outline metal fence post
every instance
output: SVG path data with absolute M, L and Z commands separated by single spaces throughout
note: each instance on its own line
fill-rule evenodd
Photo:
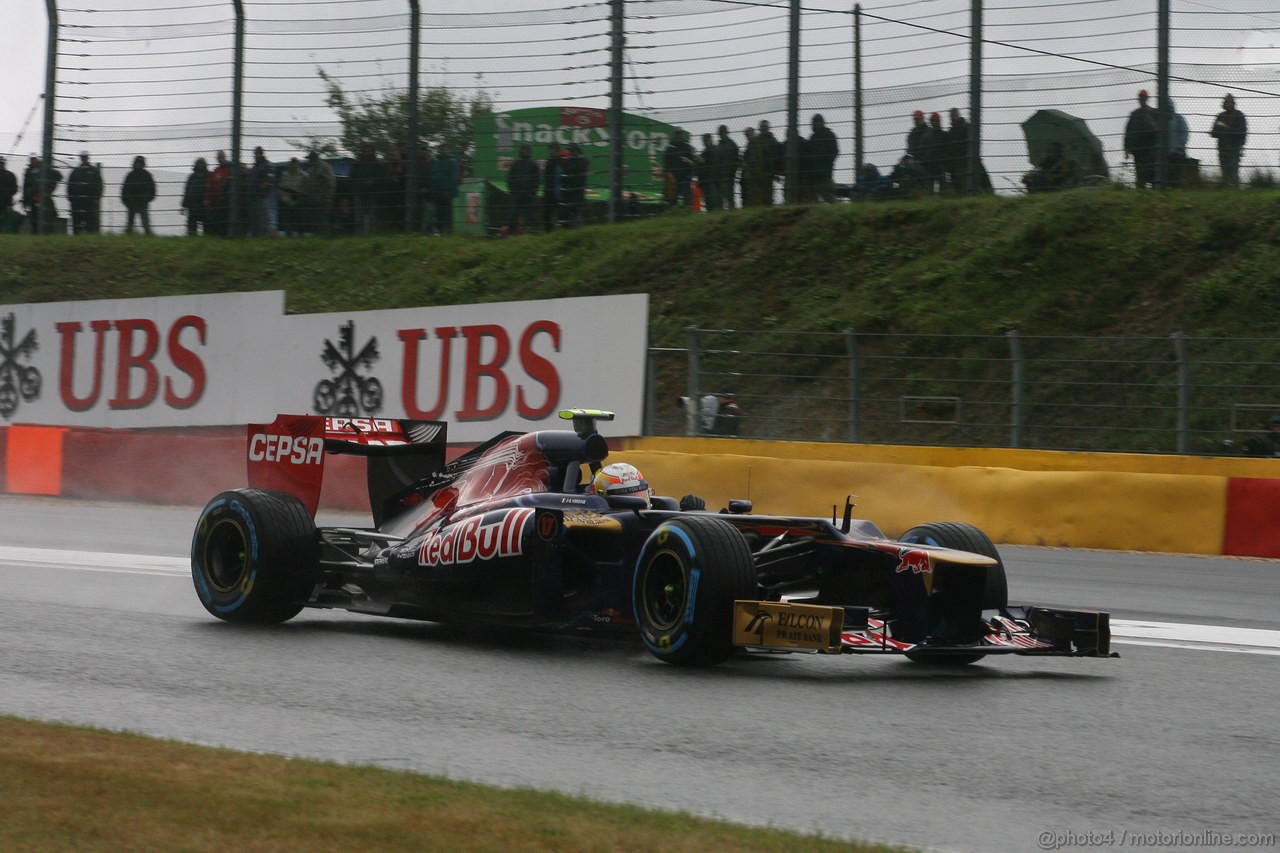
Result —
M 861 441 L 861 369 L 860 354 L 856 331 L 847 328 L 844 333 L 848 362 L 849 384 L 849 430 L 848 434 L 850 442 L 857 443 Z
M 50 174 L 53 169 L 54 144 L 54 120 L 56 96 L 56 77 L 59 23 L 56 0 L 46 0 L 48 25 L 45 90 L 44 100 L 43 131 L 41 167 L 38 176 L 40 201 L 36 221 L 32 223 L 34 234 L 45 234 L 52 232 L 54 223 Z
M 404 208 L 405 214 L 403 224 L 406 233 L 412 233 L 416 230 L 422 205 L 418 203 L 420 182 L 419 167 L 420 154 L 419 143 L 420 129 L 419 100 L 420 96 L 419 79 L 420 57 L 420 0 L 409 0 L 410 12 L 410 42 L 408 96 L 408 138 Z
M 1175 332 L 1170 336 L 1174 346 L 1177 368 L 1177 453 L 1184 455 L 1190 453 L 1190 413 L 1191 375 L 1187 343 L 1182 332 Z
M 861 4 L 855 4 L 853 12 L 854 66 L 853 118 L 854 124 L 854 157 L 853 182 L 856 182 L 861 173 L 864 159 L 863 108 L 862 93 L 862 69 Z
M 983 8 L 981 0 L 972 0 L 971 9 L 970 84 L 969 98 L 970 102 L 969 135 L 967 156 L 969 161 L 966 192 L 976 194 L 982 190 L 982 181 L 983 169 L 981 158 L 982 114 L 982 86 Z
M 1011 448 L 1022 448 L 1023 436 L 1024 398 L 1024 361 L 1019 333 L 1015 330 L 1010 330 L 1006 334 L 1010 349 L 1011 365 Z
M 227 236 L 240 236 L 240 221 L 241 195 L 244 188 L 241 179 L 241 162 L 243 95 L 245 16 L 243 0 L 233 0 L 235 12 L 233 86 L 231 161 L 231 170 L 229 178 L 229 204 L 227 230 Z
M 609 118 L 610 150 L 610 192 L 608 204 L 608 221 L 613 224 L 623 220 L 622 196 L 623 192 L 623 141 L 624 127 L 623 120 L 624 98 L 625 0 L 611 0 L 610 21 L 611 38 L 610 57 L 610 103 Z
M 788 204 L 800 203 L 799 184 L 800 169 L 799 90 L 801 10 L 800 0 L 791 0 L 789 34 L 787 100 L 787 138 L 784 143 L 786 152 L 784 202 Z
M 701 352 L 700 331 L 697 326 L 689 326 L 685 329 L 688 345 L 688 380 L 686 412 L 686 435 L 695 436 L 700 433 L 698 417 L 699 412 L 700 390 L 700 356 Z

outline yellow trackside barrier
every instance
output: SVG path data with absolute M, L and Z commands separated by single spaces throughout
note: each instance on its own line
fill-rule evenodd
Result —
M 827 447 L 826 458 L 804 458 L 796 444 L 683 440 L 686 452 L 652 448 L 656 444 L 673 445 L 668 440 L 633 439 L 613 455 L 639 466 L 659 494 L 681 495 L 692 491 L 707 498 L 708 508 L 722 508 L 730 498 L 751 498 L 757 512 L 831 517 L 834 503 L 839 514 L 845 494 L 855 495 L 855 517 L 872 519 L 891 538 L 925 521 L 960 521 L 975 524 L 999 543 L 1204 554 L 1221 554 L 1226 513 L 1227 478 L 1221 475 L 1110 470 L 1026 470 L 1008 467 L 841 460 Z M 727 452 L 748 445 L 756 452 L 782 447 L 777 455 Z M 882 448 L 862 446 L 873 454 Z

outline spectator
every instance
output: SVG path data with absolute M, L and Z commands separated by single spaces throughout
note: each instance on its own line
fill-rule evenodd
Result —
M 1033 171 L 1024 176 L 1023 181 L 1029 193 L 1059 190 L 1069 183 L 1071 176 L 1071 164 L 1064 155 L 1061 143 L 1053 142 L 1049 146 L 1045 156 Z
M 272 229 L 270 218 L 270 201 L 275 182 L 274 167 L 265 156 L 264 149 L 259 146 L 254 149 L 253 155 L 254 159 L 253 164 L 249 169 L 246 184 L 246 197 L 249 210 L 249 236 L 257 237 L 270 236 Z
M 1243 444 L 1242 450 L 1246 455 L 1268 457 L 1280 457 L 1280 413 L 1269 418 L 1267 431 L 1250 437 Z
M 387 177 L 385 200 L 381 206 L 383 217 L 383 224 L 386 229 L 393 232 L 403 232 L 405 225 L 405 195 L 408 178 L 407 173 L 407 164 L 403 152 L 397 149 L 389 153 L 386 161 Z
M 697 177 L 703 197 L 704 210 L 711 211 L 724 209 L 720 196 L 722 163 L 721 158 L 722 151 L 715 142 L 712 134 L 706 133 L 701 136 L 703 145 L 697 170 Z
M 316 234 L 327 236 L 331 233 L 332 213 L 336 184 L 336 178 L 330 165 L 314 150 L 308 153 L 308 167 L 303 183 L 303 200 L 306 222 L 304 227 Z
M 574 227 L 581 223 L 589 172 L 589 164 L 583 153 L 580 145 L 572 144 L 562 155 L 565 159 L 563 168 L 561 208 L 560 221 L 562 226 L 568 228 Z
M 132 170 L 126 175 L 121 187 L 120 198 L 127 210 L 126 228 L 125 233 L 133 233 L 135 218 L 139 220 L 145 235 L 152 235 L 149 218 L 149 205 L 156 196 L 156 185 L 151 175 L 145 168 L 146 162 L 144 157 L 138 156 L 134 158 Z
M 508 172 L 509 212 L 507 228 L 509 234 L 513 236 L 533 230 L 534 226 L 538 187 L 541 183 L 541 173 L 537 162 L 532 159 L 530 145 L 521 144 L 518 158 L 512 162 Z
M 421 234 L 430 235 L 435 233 L 435 209 L 431 199 L 429 180 L 431 166 L 434 161 L 434 154 L 429 144 L 424 144 L 419 149 L 419 158 L 417 170 L 418 180 L 418 192 L 417 201 L 420 217 L 418 229 Z
M 1184 117 L 1177 113 L 1174 102 L 1170 98 L 1167 102 L 1168 136 L 1168 154 L 1169 182 L 1174 185 L 1181 185 L 1195 182 L 1198 177 L 1199 161 L 1186 155 L 1186 149 L 1190 134 L 1188 123 Z
M 103 182 L 100 169 L 90 163 L 89 151 L 80 151 L 80 164 L 70 172 L 67 184 L 67 195 L 71 209 L 73 234 L 96 234 L 100 232 L 100 206 L 103 193 Z
M 216 154 L 217 165 L 209 174 L 206 181 L 204 202 L 205 212 L 205 233 L 217 236 L 230 236 L 230 203 L 229 194 L 230 190 L 231 166 L 224 151 L 219 150 Z
M 47 175 L 41 174 L 44 170 L 41 158 L 32 155 L 24 176 L 22 189 L 24 206 L 27 211 L 33 233 L 52 233 L 58 215 L 53 196 L 56 187 L 62 180 L 62 173 L 51 165 L 47 171 Z
M 1247 135 L 1247 123 L 1244 114 L 1236 108 L 1233 96 L 1229 94 L 1224 97 L 1222 104 L 1223 110 L 1216 118 L 1210 135 L 1217 140 L 1218 151 L 1224 186 L 1237 189 L 1239 185 L 1239 166 Z
M 547 155 L 543 168 L 543 190 L 542 209 L 544 230 L 549 231 L 554 229 L 559 221 L 564 170 L 566 160 L 557 144 L 548 145 Z
M 920 161 L 923 157 L 925 137 L 928 131 L 928 127 L 923 111 L 915 110 L 912 115 L 913 124 L 907 136 L 905 151 L 911 155 L 913 159 Z
M 732 140 L 727 125 L 720 125 L 718 129 L 718 139 L 719 157 L 721 166 L 716 193 L 717 198 L 725 208 L 730 210 L 735 209 L 734 190 L 741 161 L 739 146 Z
M 1124 149 L 1126 156 L 1132 156 L 1135 168 L 1135 188 L 1154 187 L 1155 179 L 1157 136 L 1156 111 L 1148 105 L 1149 93 L 1144 89 L 1138 92 L 1139 107 L 1131 112 L 1127 121 L 1124 133 Z
M 209 176 L 207 161 L 203 158 L 197 158 L 184 185 L 182 207 L 186 214 L 186 232 L 188 236 L 196 236 L 207 229 L 205 198 Z
M 453 233 L 453 207 L 461 182 L 461 171 L 457 160 L 450 155 L 447 144 L 442 143 L 437 146 L 436 155 L 430 165 L 427 178 L 430 198 L 434 208 L 436 234 L 447 235 Z
M 301 236 L 307 229 L 306 217 L 305 190 L 306 175 L 302 170 L 298 157 L 293 157 L 278 178 L 278 196 L 279 200 L 278 217 L 279 230 L 286 236 Z
M 888 176 L 882 175 L 874 164 L 866 163 L 862 167 L 852 189 L 852 197 L 856 200 L 869 201 L 890 198 L 896 195 L 894 181 Z
M 946 189 L 946 174 L 950 151 L 947 132 L 942 126 L 940 113 L 935 112 L 930 114 L 928 126 L 922 135 L 920 144 L 921 150 L 916 153 L 928 176 L 928 192 L 941 194 Z
M 669 206 L 681 205 L 685 207 L 692 207 L 692 181 L 696 165 L 696 153 L 688 141 L 686 131 L 677 129 L 674 133 L 674 138 L 663 152 L 663 167 L 665 178 L 665 196 Z
M 807 158 L 810 164 L 810 185 L 817 201 L 834 204 L 835 198 L 833 176 L 834 165 L 839 153 L 839 146 L 835 134 L 826 126 L 824 118 L 820 113 L 812 117 L 811 126 L 812 131 L 808 144 Z
M 769 120 L 760 120 L 757 135 L 764 160 L 768 181 L 762 203 L 768 205 L 773 204 L 774 196 L 773 186 L 776 178 L 783 173 L 785 158 L 785 149 L 772 132 Z
M 803 136 L 788 129 L 786 138 L 781 147 L 783 154 L 779 168 L 779 172 L 784 180 L 784 191 L 783 195 L 785 203 L 811 203 L 815 198 L 813 184 L 813 164 L 809 152 L 809 142 Z M 789 167 L 793 155 L 795 159 L 794 173 Z M 796 181 L 793 189 L 792 180 Z
M 744 131 L 746 142 L 745 150 L 742 155 L 741 178 L 740 177 L 742 206 L 747 207 L 763 204 L 762 198 L 765 193 L 764 184 L 765 180 L 763 158 L 756 136 L 756 129 L 748 126 Z
M 900 159 L 890 174 L 890 179 L 903 195 L 913 197 L 922 195 L 927 191 L 929 180 L 928 175 L 924 168 L 911 153 L 907 152 Z
M 357 158 L 352 165 L 349 179 L 354 205 L 354 225 L 355 235 L 366 236 L 373 234 L 377 228 L 379 204 L 383 201 L 388 181 L 388 175 L 385 163 L 378 158 L 374 145 L 370 142 L 364 142 L 360 146 Z
M 7 169 L 5 157 L 0 156 L 0 218 L 4 217 L 12 210 L 14 197 L 18 194 L 18 185 L 16 177 L 13 172 Z

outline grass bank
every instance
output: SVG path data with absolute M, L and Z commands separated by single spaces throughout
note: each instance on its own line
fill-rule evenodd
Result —
M 688 324 L 769 332 L 830 331 L 999 334 L 1014 327 L 1027 334 L 1273 335 L 1280 326 L 1280 191 L 1150 193 L 1114 188 L 1035 196 L 754 209 L 715 216 L 674 213 L 640 222 L 504 240 L 394 236 L 333 240 L 222 240 L 107 236 L 70 238 L 0 237 L 0 301 L 14 303 L 273 289 L 287 289 L 289 311 L 337 311 L 638 292 L 650 293 L 654 345 L 679 345 L 681 329 Z
M 865 845 L 629 807 L 599 804 L 554 794 L 524 790 L 505 790 L 405 773 L 211 749 L 128 735 L 0 717 L 0 848 L 6 851 L 224 851 L 465 851 L 704 851 L 708 850 L 869 853 L 892 853 L 900 848 Z

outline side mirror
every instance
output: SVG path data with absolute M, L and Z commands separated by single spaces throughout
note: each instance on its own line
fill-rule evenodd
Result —
M 731 499 L 728 503 L 727 513 L 732 514 L 746 514 L 752 512 L 753 504 L 751 500 L 737 499 Z
M 638 512 L 649 509 L 649 501 L 643 497 L 631 495 L 618 495 L 605 498 L 612 509 L 630 510 L 634 512 Z

